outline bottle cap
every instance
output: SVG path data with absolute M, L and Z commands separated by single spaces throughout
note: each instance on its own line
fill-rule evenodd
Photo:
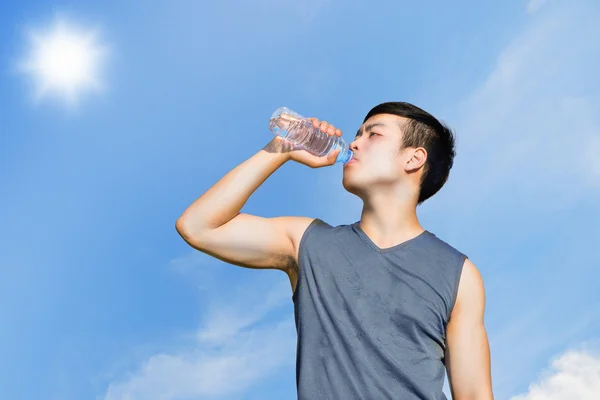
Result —
M 345 151 L 347 152 L 341 152 L 338 156 L 337 160 L 335 161 L 341 162 L 344 164 L 345 164 L 350 161 L 353 157 L 353 152 L 350 150 Z

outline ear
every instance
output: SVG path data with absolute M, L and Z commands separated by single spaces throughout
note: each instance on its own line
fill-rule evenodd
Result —
M 425 164 L 427 157 L 427 151 L 422 147 L 414 148 L 410 149 L 409 157 L 406 163 L 405 168 L 407 172 L 415 172 L 421 168 Z

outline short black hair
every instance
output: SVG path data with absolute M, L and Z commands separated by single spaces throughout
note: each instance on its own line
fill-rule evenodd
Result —
M 455 147 L 455 136 L 451 129 L 427 112 L 412 104 L 404 102 L 384 102 L 371 109 L 366 116 L 363 123 L 373 116 L 379 114 L 391 114 L 409 119 L 406 124 L 402 124 L 403 136 L 400 149 L 412 147 L 423 147 L 427 152 L 427 157 L 421 178 L 418 204 L 422 203 L 440 190 L 446 182 L 456 154 Z

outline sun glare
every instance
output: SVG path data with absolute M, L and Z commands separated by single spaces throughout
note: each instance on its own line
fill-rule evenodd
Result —
M 21 71 L 30 75 L 34 79 L 36 84 L 35 97 L 37 101 L 49 95 L 55 95 L 66 101 L 70 105 L 76 105 L 81 94 L 86 91 L 101 91 L 103 87 L 99 75 L 101 63 L 106 53 L 105 47 L 98 43 L 96 31 L 79 31 L 62 20 L 56 23 L 48 32 L 41 33 L 36 31 L 30 33 L 30 53 L 20 67 Z

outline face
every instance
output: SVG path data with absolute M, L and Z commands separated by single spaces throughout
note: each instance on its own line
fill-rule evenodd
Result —
M 406 175 L 405 170 L 407 159 L 411 155 L 406 151 L 400 151 L 402 135 L 401 127 L 405 119 L 394 115 L 386 114 L 379 114 L 371 117 L 361 126 L 357 133 L 354 141 L 349 145 L 354 154 L 356 161 L 344 165 L 343 172 L 343 185 L 346 190 L 361 197 L 369 191 L 395 186 L 403 180 Z

